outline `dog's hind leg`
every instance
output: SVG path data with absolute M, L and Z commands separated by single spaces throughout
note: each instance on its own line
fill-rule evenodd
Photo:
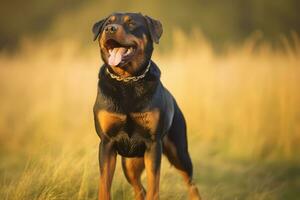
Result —
M 144 200 L 146 192 L 141 182 L 141 175 L 145 167 L 144 160 L 144 158 L 143 157 L 139 158 L 128 158 L 122 157 L 122 165 L 123 171 L 127 180 L 131 184 L 134 189 L 135 197 L 136 200 Z
M 188 187 L 189 193 L 189 200 L 200 200 L 201 198 L 198 190 L 196 186 L 193 181 L 193 168 L 190 156 L 189 157 L 186 130 L 186 126 L 184 118 L 179 108 L 175 105 L 176 106 L 175 113 L 172 125 L 167 136 L 166 135 L 163 141 L 163 152 L 166 156 L 171 164 L 178 170 L 183 177 L 185 182 Z

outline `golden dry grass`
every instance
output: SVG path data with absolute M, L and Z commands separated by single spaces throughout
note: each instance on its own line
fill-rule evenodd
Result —
M 255 37 L 248 40 L 242 45 L 228 48 L 225 53 L 216 54 L 207 40 L 196 30 L 189 40 L 180 30 L 175 30 L 173 49 L 165 54 L 157 50 L 153 59 L 161 68 L 163 82 L 175 96 L 187 119 L 189 134 L 190 152 L 194 162 L 195 178 L 205 199 L 251 199 L 255 200 L 280 199 L 296 199 L 300 195 L 297 189 L 300 185 L 299 163 L 300 141 L 300 45 L 298 37 L 294 36 L 294 42 L 290 46 L 283 37 L 285 49 L 275 50 L 265 43 L 257 44 Z M 58 41 L 28 40 L 23 42 L 22 48 L 15 55 L 9 55 L 2 51 L 0 57 L 0 199 L 14 200 L 29 199 L 52 200 L 57 199 L 94 199 L 97 195 L 98 174 L 97 151 L 99 140 L 93 128 L 92 108 L 96 93 L 97 73 L 101 62 L 96 44 L 84 48 L 75 41 Z M 161 199 L 185 199 L 186 195 L 180 178 L 164 159 L 161 183 Z M 115 176 L 113 188 L 113 199 L 132 199 L 131 191 L 118 165 Z

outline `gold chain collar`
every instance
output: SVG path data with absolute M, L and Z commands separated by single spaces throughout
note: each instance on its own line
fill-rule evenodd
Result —
M 109 71 L 108 67 L 106 67 L 106 71 L 110 76 L 111 78 L 116 80 L 119 81 L 127 82 L 132 81 L 134 82 L 139 80 L 145 77 L 150 68 L 151 64 L 151 62 L 150 60 L 148 66 L 147 64 L 146 70 L 143 72 L 144 73 L 138 76 L 132 76 L 123 78 L 114 74 Z

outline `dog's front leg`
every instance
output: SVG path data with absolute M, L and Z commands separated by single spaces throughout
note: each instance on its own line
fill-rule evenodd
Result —
M 158 141 L 154 141 L 147 145 L 147 148 L 144 156 L 145 164 L 147 179 L 147 190 L 146 199 L 149 200 L 158 200 L 159 198 L 159 191 L 160 171 L 161 160 L 162 150 L 162 144 L 160 140 L 156 140 Z
M 113 147 L 113 143 L 104 139 L 103 141 L 102 139 L 99 148 L 99 158 L 100 172 L 99 193 L 99 200 L 111 200 L 110 191 L 113 177 L 115 169 L 116 163 L 116 152 Z

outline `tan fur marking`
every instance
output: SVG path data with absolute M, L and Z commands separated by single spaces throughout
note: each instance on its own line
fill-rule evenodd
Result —
M 133 187 L 135 195 L 135 200 L 144 200 L 145 198 L 145 191 L 141 182 L 141 181 L 140 177 L 143 171 L 145 166 L 144 163 L 144 158 L 121 158 L 125 160 L 124 161 L 123 169 L 125 173 L 128 180 Z
M 185 183 L 188 188 L 189 194 L 189 199 L 192 200 L 201 200 L 201 198 L 199 192 L 197 188 L 191 179 L 187 172 L 181 169 L 182 166 L 181 165 L 180 159 L 179 159 L 176 147 L 168 138 L 169 137 L 165 137 L 163 140 L 164 146 L 169 160 L 172 159 L 172 163 L 182 176 Z
M 115 21 L 116 20 L 116 16 L 112 16 L 108 19 L 111 21 Z
M 126 22 L 131 20 L 130 16 L 126 15 L 123 19 L 125 23 Z
M 98 119 L 100 124 L 101 130 L 105 133 L 107 133 L 112 126 L 116 124 L 120 124 L 125 122 L 126 118 L 126 116 L 121 114 L 109 112 L 105 110 L 101 110 L 98 114 Z
M 99 192 L 98 199 L 101 200 L 110 200 L 111 198 L 110 193 L 112 182 L 113 177 L 115 169 L 116 163 L 116 152 L 114 152 L 110 142 L 110 144 L 107 145 L 111 145 L 103 149 L 104 152 L 101 152 L 100 159 L 104 160 L 106 162 L 103 162 L 101 167 L 100 168 L 100 173 Z
M 159 120 L 160 116 L 160 113 L 158 109 L 154 109 L 156 110 L 146 112 L 136 113 L 131 113 L 130 116 L 132 117 L 133 121 L 137 123 L 139 125 L 148 129 L 149 129 L 151 134 L 155 134 Z
M 146 200 L 158 200 L 159 198 L 159 190 L 160 174 L 160 170 L 157 170 L 155 173 L 153 170 L 154 161 L 150 158 L 147 156 L 145 156 L 144 159 L 146 168 L 147 180 L 147 189 Z M 160 166 L 159 167 L 160 169 Z

